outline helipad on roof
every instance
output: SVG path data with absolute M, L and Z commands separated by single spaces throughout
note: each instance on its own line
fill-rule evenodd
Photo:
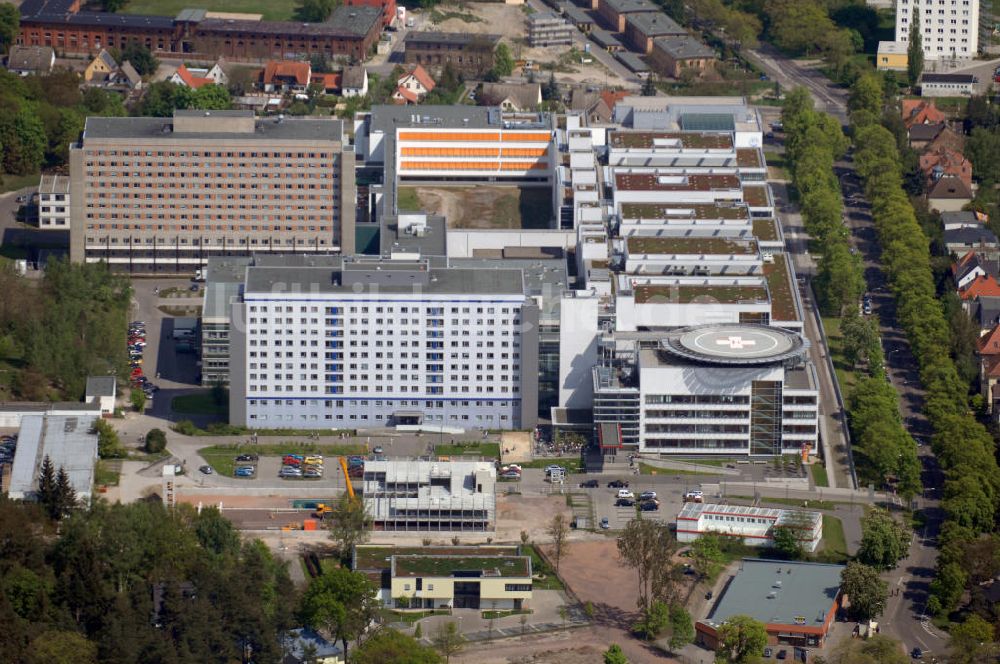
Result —
M 685 328 L 671 333 L 661 341 L 661 348 L 665 351 L 686 359 L 713 364 L 761 364 L 778 362 L 795 357 L 803 353 L 807 344 L 799 334 L 780 328 L 748 324 L 730 324 L 726 325 L 708 325 Z

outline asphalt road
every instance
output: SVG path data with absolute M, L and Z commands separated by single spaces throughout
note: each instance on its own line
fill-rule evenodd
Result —
M 917 364 L 904 333 L 897 324 L 895 299 L 886 287 L 886 280 L 880 264 L 880 250 L 870 214 L 870 206 L 863 198 L 861 186 L 848 159 L 836 165 L 845 200 L 845 212 L 853 243 L 864 259 L 866 280 L 873 297 L 874 315 L 878 317 L 890 380 L 900 396 L 900 409 L 907 429 L 916 440 L 927 443 L 931 432 L 927 420 L 921 413 L 924 395 L 920 383 Z M 929 624 L 924 613 L 937 555 L 936 544 L 942 518 L 936 490 L 944 483 L 942 474 L 928 444 L 918 448 L 923 469 L 922 481 L 929 490 L 918 501 L 927 518 L 925 528 L 914 536 L 908 557 L 886 577 L 892 588 L 899 589 L 900 594 L 891 596 L 880 625 L 892 636 L 901 640 L 908 651 L 917 645 L 927 653 L 944 653 L 947 638 Z M 817 109 L 830 113 L 846 123 L 846 90 L 836 87 L 820 73 L 782 55 L 766 44 L 750 54 L 769 75 L 787 88 L 803 85 L 811 92 Z

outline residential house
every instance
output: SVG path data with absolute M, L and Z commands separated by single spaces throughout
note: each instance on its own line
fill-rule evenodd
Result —
M 928 101 L 920 99 L 904 99 L 902 102 L 901 112 L 904 123 L 907 128 L 917 124 L 940 124 L 945 122 L 947 118 L 944 113 L 937 108 L 933 100 Z
M 575 88 L 571 94 L 569 109 L 576 111 L 583 111 L 586 115 L 588 124 L 592 126 L 599 125 L 609 125 L 614 124 L 613 116 L 615 105 L 630 94 L 626 91 L 618 90 L 590 91 L 583 88 Z
M 87 66 L 84 71 L 84 81 L 89 82 L 103 82 L 108 81 L 113 78 L 118 69 L 118 65 L 114 59 L 105 49 L 101 49 L 91 62 Z
M 908 67 L 908 53 L 907 44 L 902 42 L 888 41 L 879 41 L 876 62 L 878 70 L 883 71 L 889 70 L 894 71 L 907 71 Z
M 921 96 L 928 97 L 942 97 L 971 96 L 974 92 L 979 79 L 975 76 L 970 74 L 925 73 L 920 77 Z
M 1000 324 L 1000 297 L 988 296 L 980 296 L 970 308 L 972 317 L 979 327 L 980 334 L 984 334 L 998 324 Z
M 368 77 L 366 67 L 360 66 L 349 66 L 345 67 L 342 73 L 341 86 L 341 94 L 345 97 L 364 96 L 368 94 Z
M 940 212 L 960 210 L 973 200 L 973 189 L 959 177 L 954 175 L 943 175 L 932 184 L 927 193 L 928 206 L 932 209 Z
M 1000 381 L 1000 325 L 995 325 L 978 339 L 976 352 L 980 366 L 980 387 L 982 396 L 986 401 L 988 412 L 993 412 L 994 401 L 991 397 Z
M 422 65 L 418 65 L 411 70 L 401 75 L 397 81 L 397 89 L 392 96 L 395 103 L 402 104 L 417 104 L 433 90 L 436 84 Z
M 186 64 L 181 64 L 168 80 L 170 82 L 178 85 L 182 85 L 195 90 L 207 85 L 215 84 L 214 80 L 205 76 L 195 76 L 193 72 L 187 68 Z
M 124 61 L 119 69 L 118 74 L 119 81 L 131 90 L 138 90 L 142 88 L 143 81 L 141 77 L 129 61 Z
M 680 78 L 685 71 L 690 71 L 700 76 L 713 67 L 717 59 L 715 51 L 694 37 L 688 36 L 673 36 L 654 39 L 650 57 L 650 61 L 656 71 L 665 77 Z
M 982 213 L 966 210 L 951 212 L 945 212 L 941 214 L 941 219 L 944 230 L 948 230 L 957 228 L 976 227 L 981 226 L 989 220 L 988 216 Z
M 221 60 L 203 73 L 200 69 L 192 69 L 190 70 L 193 74 L 203 76 L 212 80 L 216 85 L 227 85 L 229 82 L 228 76 L 223 69 Z
M 306 93 L 312 79 L 311 63 L 302 61 L 284 61 L 268 61 L 261 73 L 260 82 L 265 92 L 279 92 Z
M 7 59 L 7 70 L 20 76 L 37 75 L 43 75 L 51 72 L 55 63 L 55 53 L 52 47 L 46 46 L 22 46 L 16 45 L 11 47 Z
M 280 660 L 281 664 L 343 664 L 345 659 L 342 645 L 335 639 L 329 640 L 311 628 L 306 627 L 292 630 L 282 637 L 282 642 L 284 657 Z
M 957 255 L 963 255 L 968 252 L 976 251 L 989 252 L 997 252 L 1000 248 L 997 236 L 982 224 L 978 224 L 975 226 L 971 226 L 947 229 L 943 231 L 943 242 L 950 253 Z
M 971 190 L 972 184 L 972 163 L 961 153 L 947 148 L 943 148 L 936 151 L 927 151 L 919 157 L 919 167 L 927 179 L 927 185 L 930 189 L 934 182 L 946 175 L 959 177 Z
M 926 124 L 915 124 L 909 127 L 907 131 L 910 146 L 919 151 L 924 150 L 938 138 L 947 127 L 945 123 L 930 123 Z
M 542 102 L 541 85 L 537 83 L 511 84 L 492 83 L 483 83 L 482 91 L 478 100 L 480 105 L 499 106 L 502 110 L 516 112 L 531 110 L 536 110 Z
M 960 293 L 976 281 L 982 278 L 996 276 L 995 261 L 992 262 L 984 256 L 973 251 L 968 251 L 961 256 L 951 269 L 953 280 Z
M 342 74 L 338 72 L 332 73 L 313 74 L 312 79 L 312 85 L 321 87 L 324 94 L 339 94 L 342 89 Z
M 963 289 L 959 290 L 958 295 L 965 305 L 967 311 L 973 310 L 975 302 L 979 297 L 1000 297 L 1000 284 L 992 274 L 987 276 L 979 276 L 974 279 Z
M 945 125 L 930 142 L 926 146 L 926 151 L 931 152 L 935 152 L 943 149 L 947 149 L 962 153 L 964 152 L 965 136 Z

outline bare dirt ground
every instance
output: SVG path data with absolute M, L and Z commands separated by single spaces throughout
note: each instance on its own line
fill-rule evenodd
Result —
M 528 432 L 519 432 L 512 431 L 501 434 L 501 463 L 506 464 L 514 462 L 524 462 L 532 460 L 532 434 Z
M 421 210 L 446 217 L 448 228 L 461 229 L 496 229 L 547 228 L 552 204 L 545 206 L 550 194 L 548 188 L 479 185 L 474 187 L 400 187 L 400 198 L 413 189 Z
M 544 542 L 550 539 L 546 530 L 554 515 L 561 512 L 569 519 L 572 517 L 571 511 L 566 505 L 564 497 L 559 495 L 539 497 L 535 496 L 528 497 L 515 494 L 510 495 L 500 493 L 498 488 L 497 503 L 497 524 L 496 542 L 520 542 L 520 534 L 522 530 L 527 530 L 530 540 Z
M 650 648 L 619 629 L 598 625 L 590 627 L 570 630 L 543 635 L 498 641 L 488 644 L 478 644 L 463 651 L 454 660 L 459 664 L 599 664 L 604 661 L 602 654 L 613 642 L 621 646 L 631 664 L 670 664 L 678 661 Z
M 638 584 L 635 572 L 623 565 L 619 559 L 616 541 L 613 537 L 587 541 L 573 541 L 561 560 L 559 574 L 563 580 L 582 602 L 592 602 L 599 623 L 628 628 L 638 617 L 636 599 L 638 595 Z

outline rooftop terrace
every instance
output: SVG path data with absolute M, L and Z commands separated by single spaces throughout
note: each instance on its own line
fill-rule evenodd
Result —
M 530 556 L 459 556 L 449 555 L 439 556 L 417 555 L 393 555 L 393 574 L 398 577 L 440 577 L 465 576 L 469 573 L 477 573 L 486 577 L 509 577 L 525 578 L 531 575 Z
M 752 240 L 735 240 L 717 237 L 652 237 L 632 236 L 627 239 L 627 247 L 629 255 L 642 254 L 700 254 L 723 255 L 758 255 L 757 243 Z
M 774 263 L 764 263 L 764 273 L 771 296 L 772 306 L 772 321 L 800 321 L 801 317 L 798 312 L 792 279 L 785 253 L 774 254 Z
M 645 172 L 641 173 L 627 172 L 615 172 L 615 188 L 624 191 L 700 191 L 733 190 L 740 189 L 740 178 L 735 175 L 715 175 L 699 174 L 676 176 Z M 764 203 L 750 203 L 758 206 L 766 204 L 766 193 Z M 747 198 L 748 189 L 744 189 L 744 197 Z
M 768 299 L 768 290 L 761 286 L 684 285 L 647 285 L 636 286 L 634 290 L 634 296 L 636 304 L 642 304 L 659 301 L 664 303 L 669 302 L 681 304 L 688 304 L 698 302 L 716 302 L 726 304 L 751 303 L 766 303 Z

